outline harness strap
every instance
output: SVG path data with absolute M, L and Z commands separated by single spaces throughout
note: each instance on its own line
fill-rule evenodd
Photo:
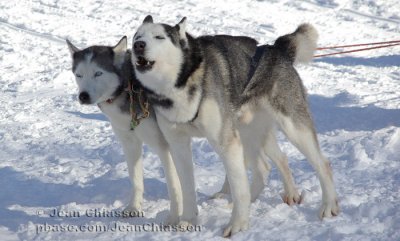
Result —
M 132 81 L 130 78 L 128 81 L 128 91 L 130 99 L 130 109 L 131 119 L 130 126 L 131 130 L 133 130 L 140 124 L 141 120 L 149 117 L 150 115 L 149 107 L 149 103 L 146 97 L 144 96 L 142 87 L 137 90 L 134 90 L 133 86 Z M 139 106 L 141 109 L 141 113 L 137 113 L 136 111 L 135 104 L 136 100 L 138 102 Z

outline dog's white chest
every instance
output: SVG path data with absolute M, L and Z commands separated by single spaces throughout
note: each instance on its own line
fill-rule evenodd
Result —
M 130 130 L 130 122 L 131 118 L 129 114 L 122 111 L 118 104 L 113 103 L 109 104 L 110 103 L 102 103 L 101 105 L 100 103 L 100 108 L 102 111 L 108 118 L 114 127 L 117 127 L 118 129 L 125 130 Z

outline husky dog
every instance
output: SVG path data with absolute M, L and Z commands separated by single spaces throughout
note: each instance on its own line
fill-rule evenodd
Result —
M 306 93 L 299 75 L 293 66 L 294 62 L 306 62 L 311 59 L 316 46 L 317 33 L 311 25 L 301 25 L 294 33 L 280 37 L 273 46 L 261 46 L 257 48 L 256 41 L 246 37 L 220 36 L 203 36 L 195 38 L 186 32 L 186 18 L 182 19 L 177 25 L 155 24 L 151 16 L 147 16 L 133 38 L 133 46 L 132 63 L 134 63 L 136 76 L 143 86 L 157 114 L 157 121 L 170 147 L 183 191 L 183 210 L 180 220 L 182 225 L 195 221 L 198 211 L 196 203 L 195 185 L 191 160 L 190 137 L 195 136 L 205 136 L 223 160 L 226 171 L 233 202 L 232 218 L 222 234 L 226 237 L 248 228 L 250 201 L 250 194 L 244 159 L 258 162 L 262 150 L 278 167 L 284 175 L 285 189 L 287 198 L 298 199 L 292 176 L 287 169 L 287 159 L 278 146 L 275 133 L 277 128 L 281 129 L 292 143 L 306 156 L 318 174 L 323 194 L 320 217 L 329 217 L 337 214 L 339 210 L 329 162 L 321 153 L 306 98 Z
M 114 132 L 121 142 L 127 163 L 130 180 L 133 186 L 132 193 L 132 198 L 129 204 L 123 212 L 129 213 L 136 212 L 141 209 L 144 188 L 143 185 L 143 169 L 141 157 L 142 149 L 142 143 L 144 142 L 150 146 L 160 158 L 164 166 L 170 200 L 171 200 L 169 220 L 166 222 L 176 223 L 182 208 L 182 195 L 180 186 L 175 167 L 170 155 L 168 144 L 158 126 L 153 112 L 137 126 L 134 130 L 130 130 L 130 123 L 131 119 L 130 110 L 130 100 L 127 90 L 129 78 L 132 78 L 134 89 L 140 88 L 140 85 L 134 76 L 133 68 L 131 62 L 131 52 L 127 50 L 127 38 L 123 37 L 116 46 L 112 47 L 108 46 L 93 46 L 80 50 L 67 40 L 68 47 L 72 56 L 72 70 L 75 76 L 77 84 L 79 88 L 79 100 L 82 105 L 97 104 L 101 111 L 109 118 Z M 139 110 L 139 106 L 135 107 Z

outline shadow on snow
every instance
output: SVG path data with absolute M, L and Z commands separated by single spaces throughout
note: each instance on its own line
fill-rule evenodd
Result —
M 343 92 L 331 98 L 315 95 L 309 95 L 309 101 L 311 110 L 316 127 L 318 133 L 333 131 L 339 129 L 350 131 L 371 131 L 393 126 L 400 127 L 400 109 L 385 109 L 377 107 L 373 105 L 369 105 L 365 107 L 347 107 L 344 105 L 348 105 L 354 102 L 354 98 L 349 93 Z
M 115 200 L 121 200 L 126 205 L 129 201 L 131 186 L 128 178 L 113 179 L 109 178 L 107 174 L 93 180 L 85 186 L 50 183 L 45 183 L 39 180 L 28 178 L 24 173 L 18 172 L 9 167 L 0 169 L 0 182 L 2 185 L 2 196 L 0 200 L 0 226 L 5 226 L 11 231 L 17 231 L 21 225 L 26 225 L 29 221 L 38 224 L 57 224 L 61 223 L 80 224 L 88 223 L 91 221 L 101 221 L 108 223 L 118 220 L 135 224 L 141 224 L 151 222 L 159 222 L 164 220 L 149 219 L 145 215 L 145 218 L 129 218 L 129 219 L 113 217 L 87 217 L 84 215 L 78 218 L 64 217 L 65 218 L 50 217 L 48 213 L 36 216 L 36 212 L 45 209 L 59 208 L 62 205 L 73 203 L 79 204 L 100 203 L 111 207 Z M 149 200 L 156 201 L 160 199 L 168 199 L 166 184 L 154 178 L 145 178 L 144 183 L 145 188 L 144 201 Z M 22 211 L 8 209 L 12 205 L 19 205 L 23 207 L 38 207 L 31 215 Z
M 348 56 L 344 57 L 325 57 L 318 59 L 314 60 L 314 62 L 320 62 L 332 64 L 337 65 L 350 66 L 354 66 L 361 65 L 375 67 L 391 67 L 400 66 L 400 55 L 391 55 L 389 56 L 383 56 L 366 58 L 358 57 L 352 57 Z

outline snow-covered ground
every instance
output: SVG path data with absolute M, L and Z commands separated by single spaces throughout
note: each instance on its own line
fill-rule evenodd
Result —
M 230 211 L 227 199 L 209 200 L 209 196 L 220 189 L 224 176 L 224 168 L 204 138 L 193 141 L 201 232 L 131 232 L 127 230 L 89 231 L 45 231 L 68 225 L 73 229 L 83 227 L 90 229 L 98 225 L 129 227 L 162 222 L 166 215 L 168 201 L 164 175 L 158 157 L 145 147 L 144 157 L 145 193 L 144 209 L 145 217 L 128 219 L 112 217 L 49 217 L 51 210 L 83 212 L 95 208 L 110 210 L 120 209 L 128 202 L 130 186 L 121 148 L 113 134 L 110 125 L 96 107 L 80 106 L 77 100 L 77 88 L 70 70 L 71 60 L 64 39 L 68 37 L 80 47 L 95 44 L 114 45 L 123 34 L 131 38 L 143 18 L 151 13 L 155 20 L 174 24 L 184 16 L 188 16 L 188 30 L 195 35 L 220 33 L 253 36 L 261 43 L 272 43 L 277 36 L 290 32 L 301 22 L 311 22 L 320 32 L 320 46 L 400 39 L 400 2 L 396 0 L 362 0 L 246 1 L 242 0 L 228 1 L 194 0 L 183 1 L 93 0 L 33 0 L 29 1 L 0 1 L 0 8 L 0 210 L 0 240 L 130 240 L 135 239 L 158 240 L 221 240 L 222 227 L 229 221 Z M 310 94 L 309 99 L 323 152 L 331 160 L 342 212 L 338 217 L 321 221 L 316 217 L 321 201 L 321 191 L 315 174 L 302 155 L 284 139 L 280 137 L 280 144 L 289 157 L 290 163 L 298 188 L 306 194 L 305 203 L 290 208 L 279 198 L 284 186 L 275 167 L 271 173 L 267 186 L 259 199 L 251 207 L 250 230 L 234 235 L 233 240 L 400 240 L 400 46 L 364 52 L 316 59 L 311 65 L 297 67 Z

